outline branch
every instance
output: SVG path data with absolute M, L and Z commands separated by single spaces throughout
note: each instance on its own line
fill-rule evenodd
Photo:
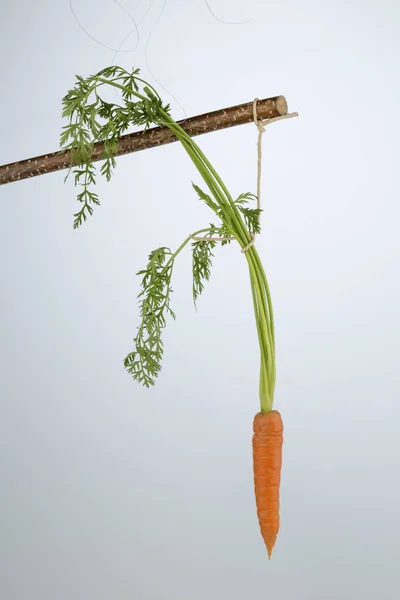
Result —
M 253 122 L 253 102 L 243 104 L 193 117 L 179 122 L 179 123 L 191 137 L 239 125 Z M 55 152 L 0 166 L 0 185 L 9 183 L 41 175 L 70 167 L 70 150 L 62 152 Z M 122 155 L 178 141 L 173 133 L 166 127 L 156 127 L 143 132 L 141 131 L 125 135 L 119 138 L 118 149 L 114 156 Z M 288 110 L 286 100 L 282 95 L 257 101 L 257 117 L 262 120 L 286 115 Z M 104 149 L 104 143 L 95 143 L 91 161 L 101 160 Z

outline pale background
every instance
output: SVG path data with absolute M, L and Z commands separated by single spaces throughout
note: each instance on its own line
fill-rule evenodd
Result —
M 153 29 L 164 0 L 156 0 L 140 25 L 140 43 L 134 52 L 119 54 L 116 61 L 126 68 L 136 65 L 154 83 L 145 61 L 145 43 L 153 30 L 147 53 L 151 72 L 191 115 L 281 93 L 301 117 L 272 125 L 264 136 L 263 235 L 256 241 L 270 281 L 276 314 L 278 379 L 275 405 L 284 416 L 285 434 L 280 534 L 270 563 L 256 521 L 252 483 L 251 426 L 258 405 L 258 348 L 246 262 L 234 246 L 216 252 L 213 275 L 196 313 L 191 302 L 190 252 L 183 254 L 175 266 L 173 303 L 178 319 L 166 328 L 164 368 L 155 388 L 147 392 L 129 378 L 122 365 L 138 323 L 136 272 L 145 265 L 149 250 L 164 244 L 175 248 L 189 232 L 208 223 L 210 215 L 191 190 L 191 179 L 201 183 L 183 150 L 175 145 L 120 158 L 113 182 L 98 184 L 102 206 L 80 231 L 72 230 L 72 213 L 76 211 L 75 189 L 60 172 L 0 188 L 0 260 L 1 396 L 0 597 L 5 600 L 232 600 L 262 598 L 285 600 L 400 598 L 399 573 L 399 387 L 399 136 L 399 4 L 393 1 L 267 1 L 211 0 L 213 11 L 227 21 L 255 20 L 243 25 L 226 25 L 213 18 L 202 0 L 169 0 L 159 24 Z M 58 148 L 61 98 L 73 84 L 75 72 L 86 76 L 112 63 L 114 53 L 96 44 L 75 24 L 68 1 L 17 1 L 1 3 L 1 164 Z M 257 129 L 252 124 L 197 139 L 234 193 L 255 190 Z M 106 45 L 116 48 L 132 27 L 129 17 L 112 0 L 75 1 L 75 12 L 89 33 Z M 121 5 L 140 21 L 151 0 L 121 0 Z M 160 90 L 178 120 L 184 113 L 167 92 Z M 133 34 L 124 48 L 136 46 Z

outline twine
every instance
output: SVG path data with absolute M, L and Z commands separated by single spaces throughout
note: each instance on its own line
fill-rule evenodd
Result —
M 258 224 L 260 224 L 261 208 L 261 185 L 262 163 L 262 136 L 266 130 L 266 126 L 273 122 L 288 118 L 297 117 L 299 113 L 295 112 L 263 120 L 259 120 L 257 114 L 257 102 L 260 100 L 256 97 L 253 102 L 253 120 L 258 130 L 257 151 L 257 195 Z M 237 238 L 232 236 L 228 237 L 205 237 L 191 236 L 192 239 L 198 241 L 230 241 Z M 243 253 L 247 252 L 255 243 L 255 233 L 249 231 L 250 241 L 241 251 Z

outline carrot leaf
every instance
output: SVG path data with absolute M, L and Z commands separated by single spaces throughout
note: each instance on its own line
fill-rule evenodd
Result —
M 170 298 L 173 290 L 170 285 L 174 261 L 174 256 L 169 248 L 162 247 L 150 253 L 147 268 L 137 273 L 143 276 L 141 284 L 142 290 L 139 295 L 140 303 L 141 323 L 134 341 L 136 349 L 127 355 L 124 361 L 124 366 L 134 379 L 141 383 L 146 387 L 152 386 L 161 369 L 161 360 L 163 356 L 163 350 L 162 331 L 166 325 L 166 319 L 168 315 L 175 319 L 175 315 L 170 305 Z
M 62 99 L 62 116 L 68 118 L 69 124 L 64 126 L 60 138 L 61 151 L 70 150 L 70 168 L 66 178 L 74 168 L 75 186 L 83 185 L 85 194 L 77 199 L 83 203 L 81 210 L 75 214 L 74 229 L 78 228 L 93 212 L 92 204 L 96 204 L 89 193 L 89 185 L 95 185 L 96 171 L 93 165 L 93 148 L 95 142 L 103 142 L 104 148 L 101 158 L 104 161 L 99 171 L 109 182 L 116 164 L 114 155 L 118 148 L 118 139 L 130 126 L 141 126 L 147 129 L 153 124 L 158 125 L 161 120 L 160 114 L 169 115 L 170 106 L 164 104 L 156 91 L 138 77 L 139 69 L 133 69 L 131 73 L 114 65 L 84 79 L 78 75 L 74 86 Z M 107 101 L 101 97 L 101 87 L 107 84 L 114 85 L 121 90 L 123 105 Z
M 213 254 L 212 250 L 217 246 L 215 241 L 202 240 L 200 241 L 195 241 L 192 245 L 192 259 L 193 281 L 193 299 L 195 306 L 198 298 L 204 288 L 204 281 L 209 281 L 211 273 L 212 260 Z

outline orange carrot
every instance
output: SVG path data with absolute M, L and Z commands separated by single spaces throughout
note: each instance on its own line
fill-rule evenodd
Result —
M 279 491 L 281 472 L 283 436 L 283 425 L 280 413 L 276 409 L 266 413 L 259 413 L 255 416 L 253 424 L 253 458 L 255 493 L 258 518 L 262 536 L 266 545 L 269 559 L 273 549 L 279 529 Z

